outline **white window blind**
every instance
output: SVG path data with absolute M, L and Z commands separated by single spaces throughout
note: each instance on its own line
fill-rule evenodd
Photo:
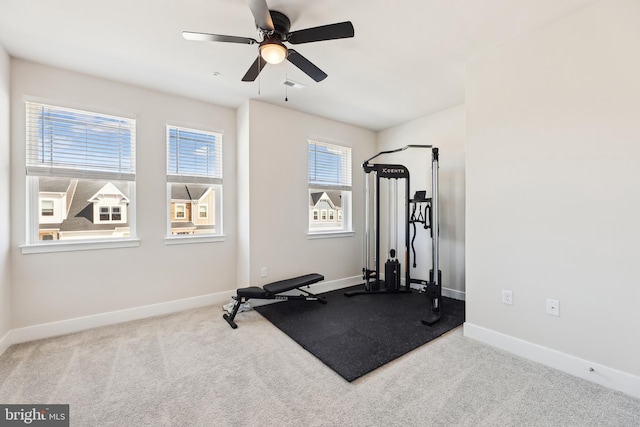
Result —
M 352 184 L 352 171 L 351 148 L 343 146 L 310 140 L 308 143 L 308 179 L 310 187 L 318 188 L 342 190 L 350 191 Z
M 179 182 L 212 184 L 222 184 L 222 138 L 221 134 L 171 126 L 167 126 L 167 182 L 181 183 Z
M 27 122 L 27 174 L 34 176 L 58 176 L 93 179 L 135 180 L 135 120 L 31 102 L 26 102 Z

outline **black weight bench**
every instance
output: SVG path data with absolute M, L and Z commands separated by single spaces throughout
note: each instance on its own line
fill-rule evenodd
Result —
M 223 317 L 233 329 L 238 328 L 234 320 L 241 304 L 246 301 L 252 299 L 263 299 L 296 300 L 317 301 L 323 304 L 327 302 L 325 297 L 315 295 L 307 291 L 299 288 L 307 286 L 318 282 L 324 280 L 324 276 L 316 273 L 271 283 L 262 287 L 254 286 L 237 289 L 237 296 L 234 296 L 235 302 L 231 314 L 224 314 Z M 279 295 L 283 292 L 289 291 L 296 289 L 304 293 L 297 295 Z

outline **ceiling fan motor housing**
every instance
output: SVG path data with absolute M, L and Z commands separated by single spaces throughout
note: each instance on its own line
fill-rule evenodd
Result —
M 279 36 L 280 40 L 285 41 L 290 29 L 291 23 L 288 17 L 282 13 L 277 11 L 270 10 L 270 13 L 275 30 L 273 33 Z

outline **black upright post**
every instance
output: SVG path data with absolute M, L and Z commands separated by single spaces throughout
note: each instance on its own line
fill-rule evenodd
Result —
M 432 150 L 432 194 L 431 224 L 432 240 L 432 269 L 430 273 L 430 280 L 427 286 L 426 291 L 429 303 L 421 323 L 430 326 L 440 321 L 441 313 L 440 307 L 441 301 L 441 273 L 439 269 L 439 214 L 438 185 L 439 157 L 438 148 L 434 147 Z
M 376 179 L 375 183 L 376 187 L 375 192 L 375 197 L 374 201 L 375 207 L 374 213 L 375 217 L 375 226 L 376 230 L 374 254 L 375 281 L 372 290 L 375 291 L 380 291 L 380 222 L 380 174 L 376 170 Z
M 405 286 L 409 291 L 411 282 L 410 275 L 410 256 L 409 252 L 410 232 L 410 228 L 409 224 L 410 216 L 409 211 L 410 207 L 409 203 L 410 199 L 410 176 L 408 171 L 406 178 L 405 199 Z

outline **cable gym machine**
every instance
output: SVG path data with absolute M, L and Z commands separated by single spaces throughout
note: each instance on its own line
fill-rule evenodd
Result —
M 344 292 L 346 296 L 373 294 L 404 293 L 411 293 L 411 283 L 423 285 L 429 303 L 421 323 L 430 326 L 440 321 L 441 283 L 441 272 L 438 267 L 439 263 L 438 242 L 439 238 L 438 215 L 438 148 L 428 145 L 408 145 L 399 149 L 381 152 L 366 160 L 362 165 L 365 176 L 364 185 L 365 219 L 364 259 L 365 263 L 363 270 L 364 290 Z M 390 154 L 414 148 L 431 149 L 432 153 L 432 198 L 426 198 L 426 191 L 417 191 L 413 199 L 410 198 L 410 174 L 405 166 L 397 164 L 371 164 L 372 160 L 384 154 Z M 417 224 L 421 224 L 425 229 L 429 229 L 432 241 L 432 262 L 428 281 L 410 278 L 411 265 L 416 267 L 414 242 L 417 234 Z M 380 276 L 380 199 L 381 179 L 388 179 L 389 206 L 388 217 L 389 238 L 388 242 L 389 250 L 388 258 L 385 264 L 384 281 Z M 398 180 L 405 180 L 405 208 L 404 212 L 405 254 L 405 285 L 401 286 L 401 265 L 397 258 L 398 230 Z M 413 225 L 414 235 L 410 241 L 410 225 Z M 371 191 L 373 191 L 373 211 L 371 214 Z M 413 264 L 409 247 L 410 243 L 413 256 Z M 372 188 L 371 175 L 375 175 Z M 373 251 L 370 245 L 373 235 Z M 434 275 L 434 270 L 439 273 Z

